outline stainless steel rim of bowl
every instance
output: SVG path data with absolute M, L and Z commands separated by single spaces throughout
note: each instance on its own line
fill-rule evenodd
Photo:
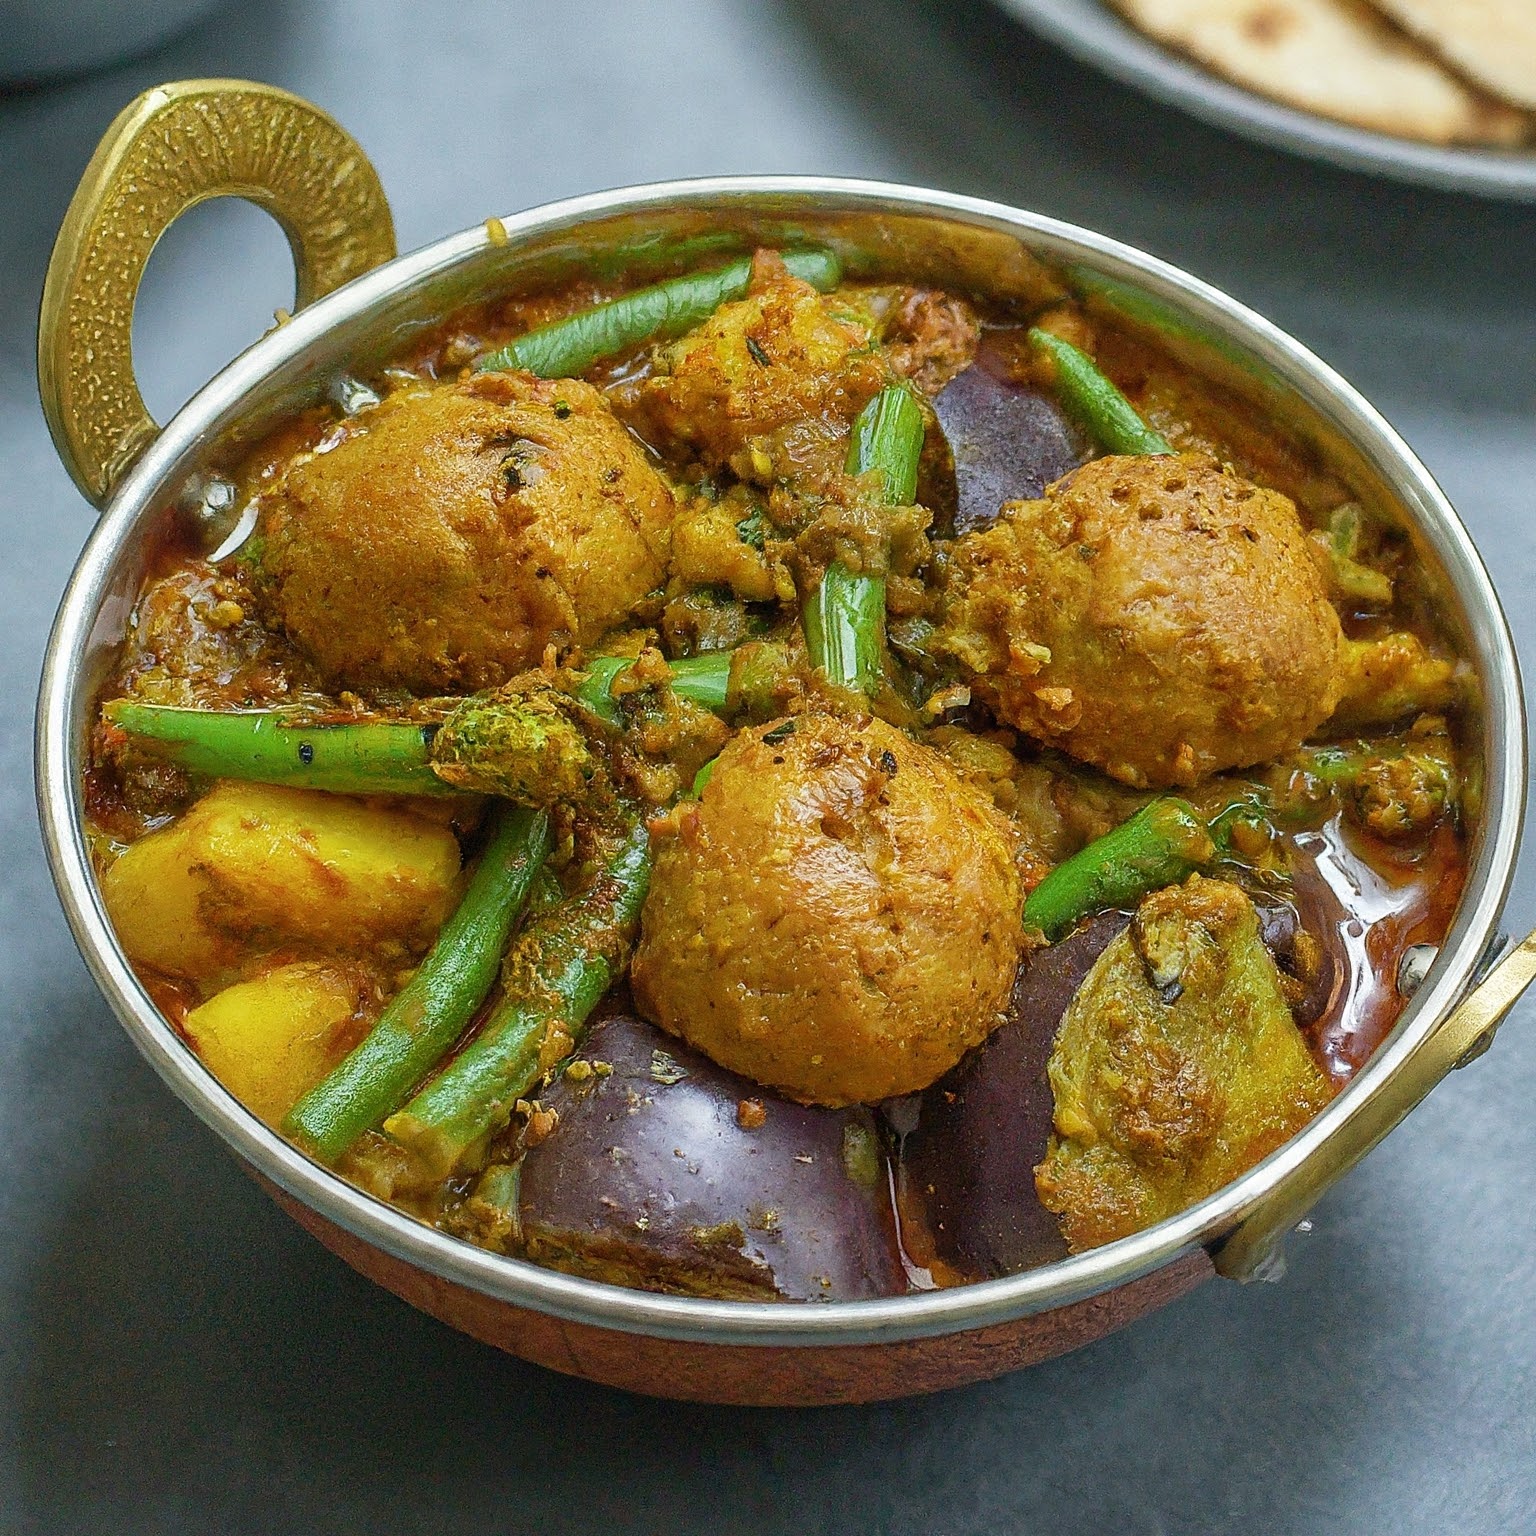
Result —
M 1279 148 L 1344 167 L 1438 188 L 1515 201 L 1536 201 L 1536 152 L 1433 145 L 1371 131 L 1284 105 L 1226 80 L 1142 34 L 1101 0 L 992 0 L 996 5 L 1079 59 L 1205 121 Z
M 581 1280 L 452 1239 L 367 1195 L 297 1151 L 229 1096 L 161 1017 L 115 943 L 96 890 L 84 839 L 79 777 L 86 708 L 81 672 L 89 644 L 121 633 L 123 609 L 103 611 L 118 559 L 147 515 L 194 469 L 208 444 L 246 412 L 253 392 L 284 368 L 295 370 L 331 329 L 484 255 L 494 237 L 482 226 L 445 238 L 367 274 L 299 313 L 221 371 L 178 413 L 120 487 L 86 543 L 61 605 L 46 654 L 37 715 L 37 779 L 43 839 L 62 904 L 89 968 L 130 1037 L 175 1093 L 260 1174 L 323 1216 L 389 1254 L 496 1299 L 586 1325 L 673 1339 L 736 1345 L 857 1345 L 935 1336 L 1003 1323 L 1102 1293 L 1221 1238 L 1285 1176 L 1319 1153 L 1422 1042 L 1466 988 L 1498 919 L 1517 852 L 1525 784 L 1525 734 L 1518 671 L 1510 636 L 1486 570 L 1465 530 L 1436 484 L 1395 432 L 1345 381 L 1285 334 L 1221 292 L 1161 261 L 1092 232 L 1002 205 L 917 188 L 816 177 L 731 177 L 665 183 L 594 194 L 504 217 L 494 235 L 498 247 L 566 231 L 602 216 L 672 209 L 923 215 L 1015 236 L 1057 266 L 1078 263 L 1135 286 L 1238 344 L 1341 431 L 1391 485 L 1441 561 L 1469 618 L 1488 697 L 1486 809 L 1463 902 L 1434 969 L 1368 1067 L 1309 1127 L 1240 1180 L 1173 1219 L 1111 1245 L 1023 1274 L 943 1291 L 869 1301 L 800 1305 L 714 1301 L 656 1295 Z

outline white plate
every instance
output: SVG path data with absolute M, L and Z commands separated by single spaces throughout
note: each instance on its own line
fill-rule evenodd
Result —
M 994 0 L 1001 8 L 1080 59 L 1121 80 L 1208 121 L 1278 147 L 1354 169 L 1478 195 L 1536 202 L 1536 152 L 1440 147 L 1356 128 L 1275 102 L 1230 83 L 1139 33 L 1101 0 Z

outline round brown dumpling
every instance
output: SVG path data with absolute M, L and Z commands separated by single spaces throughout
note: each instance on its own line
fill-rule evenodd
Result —
M 1011 504 L 995 527 L 954 541 L 949 603 L 938 644 L 974 672 L 977 691 L 1002 719 L 1031 735 L 1136 786 L 1190 785 L 1210 773 L 1265 761 L 1295 749 L 1332 711 L 1340 691 L 1342 633 L 1319 565 L 1290 499 L 1251 484 L 1203 454 L 1106 458 L 1087 463 L 1049 487 L 1041 500 Z
M 802 475 L 830 453 L 841 469 L 848 423 L 887 380 L 887 367 L 871 347 L 869 327 L 786 269 L 776 252 L 760 252 L 754 265 L 751 291 L 742 299 L 725 304 L 698 327 L 656 353 L 653 373 L 638 393 L 637 412 L 642 431 L 664 443 L 686 449 L 712 468 L 728 467 L 743 480 L 771 486 L 780 475 Z
M 265 499 L 263 573 L 271 615 L 334 684 L 365 688 L 400 686 L 423 692 L 489 688 L 539 661 L 546 646 L 587 645 L 624 620 L 662 582 L 674 505 L 671 490 L 595 389 L 583 383 L 509 372 L 479 375 L 444 385 L 405 388 L 350 421 L 336 445 L 296 460 Z
M 943 757 L 876 719 L 855 725 L 833 717 L 809 715 L 740 733 L 721 754 L 700 799 L 677 813 L 675 834 L 660 843 L 631 977 L 633 995 L 646 1016 L 726 1067 L 802 1101 L 838 1106 L 915 1091 L 937 1079 L 1000 1023 L 1019 957 L 1021 891 L 1007 822 Z

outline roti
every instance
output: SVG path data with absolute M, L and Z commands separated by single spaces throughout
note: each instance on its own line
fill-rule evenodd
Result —
M 1427 46 L 1470 79 L 1519 106 L 1536 110 L 1536 4 L 1529 0 L 1373 0 L 1380 10 L 1425 42 Z
M 1112 0 L 1136 26 L 1238 84 L 1290 105 L 1375 131 L 1437 143 L 1518 144 L 1525 138 L 1530 124 L 1524 115 L 1466 85 L 1433 57 L 1358 0 Z M 1457 10 L 1468 0 L 1442 0 L 1443 11 Z M 1430 0 L 1403 0 L 1427 5 Z

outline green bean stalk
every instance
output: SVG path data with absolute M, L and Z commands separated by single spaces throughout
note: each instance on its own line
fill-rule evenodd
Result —
M 885 582 L 883 574 L 850 571 L 842 562 L 833 562 L 804 606 L 803 623 L 810 663 L 835 685 L 872 695 L 883 676 L 885 640 Z M 881 502 L 889 506 L 912 505 L 926 429 L 921 408 L 913 392 L 903 384 L 885 387 L 861 411 L 853 426 L 845 471 L 852 476 L 879 473 Z
M 302 1096 L 285 1118 L 283 1129 L 297 1143 L 328 1164 L 337 1161 L 365 1131 L 379 1126 L 410 1094 L 455 1043 L 492 988 L 506 942 L 551 849 L 549 817 L 535 810 L 506 806 L 494 810 L 491 834 L 461 903 L 414 975 L 389 1003 L 367 1036 L 323 1079 Z
M 1346 503 L 1333 510 L 1325 534 L 1316 535 L 1329 557 L 1332 586 L 1338 596 L 1374 611 L 1390 607 L 1394 591 L 1392 578 L 1360 560 L 1362 540 L 1362 516 L 1360 507 L 1354 503 Z
M 583 888 L 552 909 L 530 920 L 515 941 L 503 965 L 503 994 L 476 1035 L 451 1063 L 384 1123 L 384 1132 L 407 1151 L 421 1176 L 434 1181 L 472 1168 L 493 1135 L 507 1125 L 518 1102 L 531 1092 L 541 1077 L 579 1043 L 589 1014 L 626 967 L 651 873 L 651 848 L 645 821 L 636 812 L 623 830 L 603 841 L 597 872 Z
M 132 756 L 170 764 L 197 775 L 358 794 L 384 793 L 429 795 L 482 791 L 536 806 L 589 801 L 605 767 L 601 727 L 622 731 L 626 718 L 616 694 L 634 658 L 598 657 L 568 697 L 554 688 L 474 695 L 459 702 L 443 722 L 424 724 L 379 720 L 315 725 L 290 710 L 215 711 L 118 700 L 103 706 L 104 722 L 126 734 Z M 667 662 L 668 682 L 679 696 L 725 717 L 769 718 L 776 710 L 775 696 L 792 669 L 787 648 L 770 641 L 751 641 L 735 649 Z
M 381 721 L 316 725 L 287 710 L 218 711 L 155 705 L 122 698 L 103 706 L 104 723 L 127 734 L 133 757 L 170 764 L 192 774 L 349 793 L 445 794 L 451 788 L 433 773 L 430 758 L 431 724 Z
M 680 696 L 716 713 L 724 713 L 731 701 L 732 651 L 718 651 L 678 659 L 668 663 L 670 687 Z M 576 688 L 574 696 L 609 724 L 619 727 L 623 724 L 622 712 L 614 696 L 614 684 L 634 666 L 634 657 L 603 656 L 595 658 L 588 664 L 583 682 Z
M 1273 823 L 1310 818 L 1319 795 L 1336 798 L 1363 828 L 1390 842 L 1422 835 L 1458 808 L 1459 779 L 1447 736 L 1422 730 L 1394 740 L 1302 748 L 1294 760 L 1276 767 L 1265 782 L 1248 783 L 1208 819 L 1181 797 L 1161 796 L 1054 868 L 1026 898 L 1023 923 L 1053 942 L 1094 911 L 1134 906 L 1143 896 L 1212 866 L 1258 863 L 1262 878 L 1265 858 L 1253 850 L 1272 843 Z
M 524 369 L 546 379 L 579 377 L 597 363 L 648 343 L 675 339 L 708 319 L 723 304 L 744 297 L 750 285 L 752 258 L 742 257 L 725 265 L 660 282 L 528 332 L 477 361 L 476 371 Z M 837 256 L 822 247 L 806 247 L 783 252 L 785 268 L 822 291 L 833 289 L 842 277 Z
M 596 722 L 576 699 L 549 683 L 464 699 L 443 722 L 433 743 L 433 770 L 447 783 L 459 789 L 490 794 L 526 804 L 579 807 L 599 813 L 613 801 L 617 791 L 611 764 L 609 728 Z
M 1177 797 L 1161 797 L 1144 806 L 1126 821 L 1054 868 L 1026 897 L 1023 924 L 1053 942 L 1086 917 L 1097 911 L 1131 906 L 1152 891 L 1180 882 L 1215 858 L 1218 850 L 1207 823 L 1189 803 Z
M 1131 455 L 1167 455 L 1175 451 L 1166 438 L 1149 426 L 1115 385 L 1086 353 L 1061 337 L 1037 327 L 1028 332 L 1030 342 L 1051 358 L 1055 368 L 1057 393 L 1064 407 L 1094 440 L 1111 453 Z

